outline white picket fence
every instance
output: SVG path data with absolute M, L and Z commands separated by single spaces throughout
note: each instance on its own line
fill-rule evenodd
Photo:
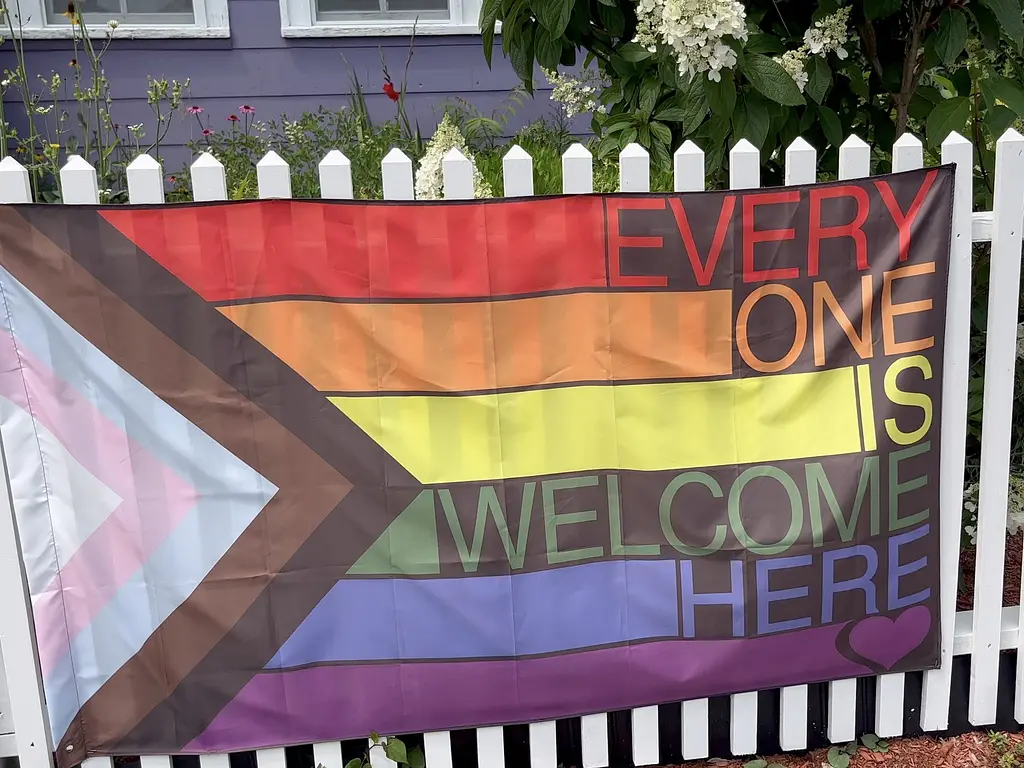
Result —
M 994 211 L 972 213 L 972 144 L 954 132 L 941 146 L 942 163 L 957 165 L 946 328 L 941 429 L 941 668 L 924 673 L 920 715 L 921 730 L 939 733 L 948 727 L 953 656 L 971 655 L 969 722 L 976 726 L 992 725 L 996 719 L 999 653 L 1021 647 L 1022 607 L 1002 608 L 1006 511 L 1024 207 L 1024 136 L 1011 129 L 997 142 Z M 51 768 L 50 740 L 30 631 L 31 617 L 7 493 L 2 496 L 0 512 L 0 628 L 22 768 Z M 973 611 L 956 612 L 967 416 L 971 290 L 971 243 L 991 241 L 991 255 L 976 579 Z M 888 673 L 877 678 L 874 732 L 887 739 L 903 734 L 905 675 Z M 781 748 L 790 752 L 807 748 L 808 686 L 792 686 L 781 690 L 779 731 Z M 829 682 L 826 735 L 834 744 L 852 741 L 856 734 L 856 680 Z M 735 756 L 757 752 L 758 694 L 742 693 L 731 696 L 730 747 Z M 709 756 L 708 699 L 682 702 L 681 752 L 685 760 Z M 163 171 L 153 158 L 141 155 L 127 169 L 131 204 L 160 204 L 165 201 Z M 64 204 L 98 204 L 97 173 L 84 159 L 72 156 L 59 174 Z M 658 706 L 632 710 L 632 758 L 638 767 L 659 763 Z M 608 714 L 581 717 L 582 768 L 602 768 L 609 763 Z M 382 160 L 383 197 L 390 200 L 414 200 L 413 162 L 396 148 Z M 205 153 L 190 168 L 195 201 L 227 200 L 225 168 Z M 679 192 L 704 190 L 704 153 L 689 140 L 674 153 L 674 189 Z M 338 151 L 331 151 L 318 166 L 324 199 L 348 199 L 353 193 L 350 161 Z M 593 191 L 592 155 L 578 143 L 562 155 L 563 192 L 577 195 Z M 760 187 L 760 152 L 744 139 L 729 152 L 730 188 L 745 189 Z M 290 168 L 272 151 L 256 165 L 260 198 L 291 198 Z M 532 158 L 518 146 L 503 157 L 504 193 L 508 197 L 533 195 Z M 650 177 L 648 152 L 634 143 L 620 154 L 620 189 L 625 192 L 649 192 Z M 444 196 L 448 199 L 473 198 L 473 167 L 457 149 L 443 159 Z M 800 137 L 785 152 L 785 182 L 792 185 L 816 182 L 817 151 Z M 555 721 L 529 724 L 530 768 L 557 768 Z M 0 163 L 0 203 L 23 203 L 31 201 L 28 173 L 10 156 Z M 840 148 L 838 178 L 853 179 L 870 175 L 871 147 L 853 135 Z M 493 727 L 476 730 L 479 768 L 504 768 L 503 728 Z M 923 146 L 917 138 L 905 134 L 893 146 L 893 171 L 913 170 L 924 166 Z M 424 733 L 427 768 L 453 768 L 450 733 Z M 313 744 L 314 760 L 326 768 L 344 768 L 340 743 Z M 1017 654 L 1015 720 L 1024 724 L 1024 653 Z M 258 768 L 285 768 L 284 749 L 257 751 Z M 229 768 L 227 754 L 201 756 L 201 768 Z M 171 768 L 170 756 L 142 757 L 142 768 Z M 370 751 L 373 768 L 396 768 L 379 747 Z M 91 758 L 85 768 L 113 768 L 110 758 Z

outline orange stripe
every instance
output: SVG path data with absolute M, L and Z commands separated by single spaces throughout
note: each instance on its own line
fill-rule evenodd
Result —
M 493 302 L 409 304 L 355 304 L 303 301 L 287 301 L 225 306 L 219 310 L 321 390 L 337 392 L 411 391 L 427 392 L 484 390 L 589 381 L 666 379 L 729 375 L 731 371 L 731 291 L 704 291 L 685 293 L 654 292 L 573 294 Z

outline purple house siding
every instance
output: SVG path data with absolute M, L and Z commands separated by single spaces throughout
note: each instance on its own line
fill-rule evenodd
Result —
M 115 102 L 111 109 L 112 119 L 123 125 L 143 122 L 152 136 L 153 117 L 146 100 L 147 75 L 178 79 L 191 78 L 191 103 L 202 106 L 214 129 L 228 129 L 226 118 L 244 102 L 256 108 L 258 118 L 296 117 L 321 105 L 332 109 L 348 104 L 351 87 L 346 62 L 356 71 L 366 93 L 368 106 L 375 119 L 393 117 L 394 106 L 381 91 L 380 49 L 396 84 L 401 80 L 411 40 L 407 37 L 288 39 L 282 38 L 279 0 L 229 0 L 231 39 L 153 40 L 115 39 L 103 61 Z M 443 114 L 444 101 L 459 95 L 487 114 L 502 105 L 518 80 L 496 43 L 494 66 L 488 69 L 478 35 L 430 36 L 417 36 L 408 78 L 406 107 L 428 137 Z M 25 46 L 30 79 L 56 71 L 67 74 L 71 47 L 70 40 L 31 40 Z M 199 132 L 194 118 L 177 121 L 168 133 L 164 155 L 169 163 L 186 159 L 185 144 Z M 553 104 L 545 90 L 526 102 L 510 127 L 514 129 L 530 119 L 549 113 Z M 24 121 L 15 96 L 8 94 L 8 116 L 16 126 Z M 0 49 L 0 68 L 13 68 L 16 62 L 9 42 Z

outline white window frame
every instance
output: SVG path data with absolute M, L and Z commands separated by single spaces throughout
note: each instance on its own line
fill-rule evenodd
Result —
M 194 22 L 182 23 L 135 24 L 120 21 L 113 34 L 116 39 L 230 38 L 228 0 L 193 0 Z M 13 15 L 15 34 L 19 34 L 18 16 L 21 18 L 20 35 L 23 39 L 70 39 L 75 35 L 70 21 L 62 17 L 55 21 L 49 21 L 47 17 L 47 4 L 54 0 L 6 0 Z M 110 31 L 105 23 L 98 23 L 87 20 L 86 29 L 91 39 L 104 39 Z
M 449 19 L 373 19 L 371 14 L 367 14 L 368 18 L 355 18 L 343 20 L 317 20 L 314 0 L 279 0 L 281 9 L 282 37 L 289 38 L 366 36 L 404 36 L 412 34 L 415 28 L 415 35 L 479 35 L 479 17 L 481 0 L 449 0 Z

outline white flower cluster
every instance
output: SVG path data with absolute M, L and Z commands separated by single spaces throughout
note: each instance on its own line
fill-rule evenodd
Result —
M 1009 534 L 1014 535 L 1024 529 L 1024 475 L 1012 471 L 1009 479 L 1008 498 L 1006 512 L 1006 529 Z M 964 493 L 964 509 L 968 515 L 968 521 L 964 528 L 965 533 L 969 536 L 972 545 L 977 545 L 977 527 L 979 484 L 975 482 L 966 487 Z
M 731 69 L 737 62 L 736 52 L 728 45 L 726 38 L 744 42 L 747 38 L 745 7 L 737 0 L 639 0 L 637 8 L 637 32 L 633 41 L 654 53 L 659 43 L 672 47 L 676 55 L 680 73 L 687 75 L 706 72 L 709 80 L 721 80 L 721 69 Z
M 478 171 L 473 157 L 463 136 L 451 116 L 446 113 L 427 146 L 416 173 L 415 182 L 416 199 L 441 199 L 443 195 L 443 175 L 442 164 L 444 155 L 453 148 L 457 148 L 473 165 L 474 198 L 493 198 L 493 191 Z
M 553 87 L 550 98 L 561 105 L 561 110 L 567 119 L 578 115 L 596 112 L 605 113 L 608 109 L 599 103 L 599 93 L 607 85 L 600 73 L 592 69 L 584 69 L 576 77 L 542 69 L 544 76 Z
M 849 19 L 851 8 L 846 6 L 814 23 L 804 33 L 804 43 L 797 49 L 785 53 L 775 59 L 795 81 L 802 93 L 808 81 L 806 66 L 809 56 L 816 55 L 824 57 L 830 53 L 835 53 L 839 59 L 847 59 L 848 53 L 843 46 L 851 39 L 848 32 Z

